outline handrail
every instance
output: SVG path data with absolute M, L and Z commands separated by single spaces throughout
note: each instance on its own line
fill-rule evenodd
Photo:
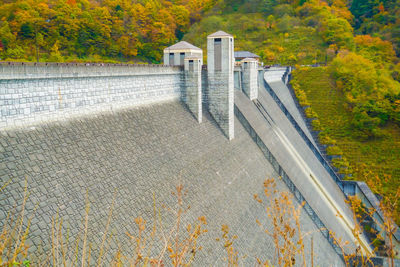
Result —
M 328 242 L 339 256 L 344 261 L 343 255 L 341 254 L 341 250 L 336 241 L 334 237 L 322 221 L 317 214 L 309 204 L 302 194 L 278 162 L 272 153 L 258 135 L 236 105 L 235 106 L 235 114 L 238 119 L 249 134 L 250 136 L 256 143 L 266 158 L 270 163 L 279 176 L 284 182 L 299 204 L 304 204 L 303 207 L 314 223 L 321 232 Z
M 304 132 L 297 122 L 274 91 L 265 80 L 263 76 L 264 87 L 274 100 L 281 110 L 285 115 L 311 150 L 330 175 L 331 177 L 336 183 L 343 193 L 344 196 L 347 200 L 347 195 L 344 189 L 344 184 L 350 182 L 342 180 L 336 173 L 331 166 L 315 146 Z M 355 183 L 355 187 L 357 188 L 359 193 L 363 195 L 364 199 L 369 202 L 367 203 L 371 206 L 376 210 L 376 214 L 379 216 L 381 221 L 384 221 L 384 217 L 380 208 L 375 206 L 371 200 L 365 195 L 363 191 L 357 183 Z M 286 76 L 288 76 L 289 69 L 287 68 L 282 78 L 282 82 L 286 85 Z M 398 226 L 396 224 L 397 230 L 394 234 L 394 236 L 398 241 L 400 237 L 400 232 Z
M 178 68 L 183 69 L 183 67 L 179 65 L 173 65 L 175 66 L 160 64 L 138 63 L 115 63 L 87 62 L 83 63 L 77 62 L 68 62 L 64 63 L 56 62 L 22 62 L 4 61 L 0 61 L 0 65 L 3 66 L 26 66 L 47 67 L 52 66 L 71 67 L 78 66 L 91 67 L 95 66 L 96 67 L 109 67 L 107 66 L 119 67 L 123 66 L 124 67 L 138 67 L 136 66 L 145 67 L 157 67 Z
M 336 182 L 343 193 L 345 197 L 342 181 L 335 172 L 330 165 L 321 154 L 320 152 L 314 145 L 294 118 L 287 109 L 273 90 L 264 79 L 264 87 L 266 90 L 271 96 L 288 119 L 299 134 L 303 139 L 307 145 L 311 150 L 330 175 L 332 179 Z
M 302 194 L 295 185 L 271 152 L 255 131 L 247 120 L 236 105 L 235 105 L 234 109 L 235 115 L 253 140 L 261 150 L 265 157 L 270 163 L 274 170 L 278 173 L 280 177 L 284 182 L 296 200 L 300 204 L 304 203 L 303 207 L 306 212 L 328 242 L 344 263 L 345 262 L 343 254 L 334 237 L 326 227 L 317 214 L 308 203 Z M 383 266 L 385 261 L 389 260 L 384 257 L 372 257 L 368 260 L 374 263 L 372 264 Z M 357 255 L 355 259 L 350 259 L 351 263 L 356 262 L 360 262 L 362 259 L 362 257 Z M 399 265 L 400 260 L 394 259 L 395 263 Z

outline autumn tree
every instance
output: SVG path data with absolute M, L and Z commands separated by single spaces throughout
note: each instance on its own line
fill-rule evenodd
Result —
M 367 58 L 376 63 L 390 63 L 394 61 L 396 57 L 394 49 L 392 44 L 388 41 L 384 41 L 378 37 L 372 37 L 369 35 L 357 35 L 355 38 L 356 49 L 358 54 L 362 55 L 363 57 Z
M 384 69 L 380 69 L 375 66 L 374 62 L 360 55 L 350 52 L 345 53 L 340 53 L 332 62 L 330 68 L 332 77 L 336 82 L 336 87 L 344 93 L 348 104 L 353 113 L 353 126 L 367 137 L 375 136 L 379 135 L 378 125 L 383 125 L 389 120 L 397 121 L 397 116 L 394 111 L 397 107 L 396 97 L 400 92 L 400 83 L 392 79 L 389 72 Z
M 171 2 L 162 0 L 146 1 L 109 0 L 101 1 L 97 0 L 18 0 L 0 5 L 0 38 L 2 45 L 1 58 L 35 60 L 37 56 L 42 60 L 54 60 L 54 49 L 56 44 L 59 55 L 67 60 L 91 58 L 112 58 L 124 61 L 137 58 L 148 61 L 157 62 L 161 61 L 163 48 L 174 43 L 178 39 L 182 38 L 193 22 L 197 21 L 202 17 L 203 13 L 215 4 L 214 0 L 178 1 Z

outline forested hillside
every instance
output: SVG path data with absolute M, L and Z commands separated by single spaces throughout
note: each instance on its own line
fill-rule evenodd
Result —
M 354 134 L 363 139 L 374 138 L 382 135 L 379 126 L 383 126 L 389 122 L 400 124 L 400 63 L 391 41 L 399 28 L 400 20 L 397 15 L 398 8 L 393 8 L 394 15 L 385 11 L 388 7 L 393 7 L 396 2 L 400 5 L 400 1 L 367 1 L 362 3 L 356 0 L 350 3 L 345 0 L 333 0 L 329 1 L 317 0 L 272 0 L 268 1 L 260 0 L 245 1 L 241 0 L 226 0 L 217 4 L 207 17 L 192 26 L 184 38 L 203 48 L 208 34 L 219 29 L 225 30 L 235 35 L 235 49 L 240 50 L 248 50 L 258 53 L 266 64 L 276 64 L 289 65 L 319 63 L 325 63 L 329 65 L 330 76 L 335 84 L 337 89 L 343 92 L 348 109 L 353 113 L 352 124 L 354 128 Z M 358 31 L 368 28 L 370 24 L 379 25 L 376 32 L 369 29 L 369 34 L 355 35 L 353 25 L 358 26 Z M 386 36 L 381 33 L 385 31 L 394 33 Z M 378 23 L 379 17 L 387 18 Z M 378 12 L 367 13 L 370 9 Z M 352 9 L 357 10 L 355 14 L 351 13 Z
M 108 60 L 158 62 L 162 59 L 162 49 L 173 43 L 183 35 L 189 28 L 191 24 L 201 19 L 203 13 L 214 5 L 214 0 L 179 0 L 175 1 L 153 0 L 141 0 L 137 1 L 125 0 L 0 0 L 0 58 L 10 60 L 39 61 L 104 61 Z
M 400 1 L 392 0 L 353 0 L 351 4 L 350 9 L 354 16 L 354 26 L 357 34 L 368 34 L 380 36 L 384 39 L 392 42 L 398 57 L 400 54 Z

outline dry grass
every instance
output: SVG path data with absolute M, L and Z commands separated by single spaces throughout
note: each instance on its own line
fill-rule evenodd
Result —
M 376 229 L 371 227 L 364 227 L 366 233 L 373 237 L 370 245 L 374 248 L 374 252 L 381 256 L 389 258 L 389 267 L 394 267 L 394 259 L 396 255 L 395 247 L 393 241 L 393 235 L 398 230 L 392 218 L 393 207 L 397 204 L 393 203 L 392 202 L 392 206 L 385 205 L 382 201 L 380 204 L 380 208 L 382 212 L 384 217 L 384 221 L 382 222 L 376 219 L 375 214 L 377 211 L 373 208 L 368 208 L 363 205 L 360 199 L 356 196 L 349 198 L 348 202 L 351 208 L 353 215 L 354 219 L 357 223 L 355 228 L 353 232 L 361 231 L 362 227 L 362 223 L 367 220 L 371 220 L 377 225 Z M 371 260 L 360 253 L 361 263 L 364 264 L 371 264 Z M 400 193 L 400 188 L 397 191 L 397 200 Z M 377 230 L 378 229 L 381 229 L 381 231 Z
M 205 228 L 207 224 L 205 217 L 200 217 L 191 224 L 184 224 L 189 207 L 185 206 L 185 194 L 182 185 L 177 186 L 173 194 L 176 198 L 176 205 L 172 207 L 166 207 L 166 211 L 173 214 L 174 220 L 172 224 L 165 225 L 162 220 L 162 210 L 158 207 L 153 194 L 153 217 L 150 234 L 146 236 L 147 222 L 141 217 L 134 218 L 134 223 L 137 228 L 136 234 L 126 233 L 131 241 L 133 253 L 129 255 L 120 250 L 114 253 L 108 250 L 106 246 L 110 239 L 109 229 L 113 212 L 116 194 L 114 195 L 97 255 L 93 255 L 93 249 L 88 236 L 90 209 L 89 197 L 87 193 L 85 214 L 82 223 L 82 230 L 77 236 L 73 237 L 63 230 L 63 220 L 56 214 L 52 219 L 51 250 L 46 259 L 39 262 L 29 262 L 26 241 L 29 232 L 30 220 L 24 221 L 26 216 L 25 206 L 28 196 L 26 183 L 24 193 L 24 197 L 17 214 L 10 213 L 0 235 L 0 266 L 92 266 L 104 266 L 105 258 L 113 258 L 110 266 L 163 266 L 167 265 L 178 266 L 191 266 L 198 252 L 202 249 L 198 238 L 207 232 Z M 254 195 L 254 199 L 265 208 L 266 215 L 269 219 L 269 226 L 262 225 L 259 221 L 255 221 L 263 231 L 272 238 L 275 249 L 273 262 L 259 260 L 263 256 L 255 258 L 259 266 L 307 266 L 306 253 L 311 253 L 311 266 L 314 266 L 313 243 L 311 237 L 311 251 L 305 252 L 305 237 L 314 232 L 303 232 L 301 228 L 300 217 L 303 205 L 295 204 L 293 197 L 289 192 L 278 192 L 274 179 L 267 179 L 264 183 L 264 196 Z M 226 264 L 230 267 L 240 266 L 240 260 L 245 257 L 240 255 L 240 251 L 235 248 L 234 242 L 238 237 L 229 233 L 229 225 L 222 225 L 222 237 L 216 240 L 222 241 L 226 254 Z M 352 254 L 345 254 L 347 243 L 336 237 L 334 233 L 330 233 L 334 238 L 336 243 L 342 250 L 346 266 L 350 266 L 358 260 L 361 265 L 374 266 L 369 258 L 364 256 L 359 249 Z M 381 226 L 385 231 L 387 237 L 378 237 L 386 240 L 386 255 L 393 259 L 394 255 L 392 236 L 394 229 L 393 220 L 387 220 Z M 362 221 L 362 216 L 372 216 L 374 211 L 365 209 L 357 198 L 351 198 L 349 203 L 352 208 L 355 221 Z M 162 245 L 159 254 L 152 253 L 157 235 Z M 362 234 L 361 227 L 358 223 L 353 231 L 356 237 Z M 390 209 L 382 207 L 387 219 L 390 218 Z M 392 259 L 390 267 L 395 267 Z
M 300 217 L 301 211 L 304 204 L 300 205 L 295 205 L 293 201 L 293 196 L 288 192 L 279 192 L 276 188 L 276 184 L 275 179 L 271 178 L 264 181 L 264 198 L 257 196 L 259 195 L 254 195 L 254 199 L 262 205 L 264 205 L 266 213 L 271 222 L 273 227 L 272 232 L 269 227 L 263 225 L 258 221 L 255 222 L 263 229 L 263 231 L 273 239 L 275 250 L 274 262 L 272 263 L 280 266 L 293 266 L 297 265 L 306 266 L 305 252 L 304 247 L 304 238 L 313 232 L 303 233 L 301 228 Z M 301 262 L 296 264 L 296 258 L 300 258 Z M 267 261 L 261 265 L 266 266 L 270 265 Z
M 164 225 L 161 219 L 161 210 L 157 207 L 154 195 L 154 218 L 149 239 L 145 236 L 146 222 L 142 217 L 135 218 L 134 222 L 137 228 L 137 235 L 126 233 L 132 243 L 133 252 L 130 256 L 119 250 L 113 255 L 105 248 L 111 237 L 109 230 L 115 202 L 116 192 L 114 195 L 97 255 L 93 255 L 93 244 L 89 242 L 89 225 L 90 210 L 89 193 L 86 194 L 86 206 L 82 226 L 82 231 L 76 236 L 70 236 L 69 231 L 64 229 L 62 218 L 57 214 L 53 216 L 51 228 L 51 250 L 46 257 L 33 262 L 29 260 L 27 241 L 31 220 L 34 214 L 30 214 L 30 219 L 24 220 L 27 216 L 25 206 L 28 196 L 26 181 L 23 202 L 18 206 L 20 210 L 18 214 L 9 212 L 0 235 L 0 266 L 61 266 L 65 267 L 74 266 L 104 266 L 105 257 L 113 257 L 112 266 L 164 266 L 168 261 L 173 266 L 190 266 L 195 258 L 197 252 L 203 248 L 197 244 L 199 237 L 208 231 L 205 228 L 207 224 L 206 218 L 202 216 L 191 224 L 182 224 L 190 207 L 185 207 L 183 186 L 179 185 L 173 193 L 177 200 L 175 207 L 166 207 L 167 212 L 171 212 L 175 218 L 175 222 L 170 225 Z M 151 255 L 156 234 L 160 235 L 163 245 L 159 255 Z M 6 187 L 8 183 L 1 187 L 0 192 Z M 19 209 L 15 206 L 14 210 Z
M 27 259 L 28 252 L 27 251 L 28 247 L 26 243 L 26 239 L 29 232 L 29 230 L 31 219 L 35 214 L 31 214 L 30 220 L 29 218 L 25 224 L 25 205 L 28 198 L 27 185 L 27 180 L 26 178 L 23 199 L 21 204 L 19 207 L 21 211 L 17 212 L 17 207 L 14 207 L 13 211 L 9 212 L 3 225 L 0 235 L 0 266 L 15 266 L 20 265 L 25 266 L 29 266 L 30 262 Z M 10 182 L 9 181 L 1 187 L 0 194 L 4 189 Z
M 224 242 L 224 247 L 226 252 L 226 256 L 225 261 L 227 262 L 227 266 L 230 267 L 234 267 L 239 266 L 239 252 L 234 246 L 234 241 L 239 237 L 236 235 L 229 235 L 229 226 L 227 225 L 222 225 L 221 229 L 222 233 L 222 237 L 215 240 Z

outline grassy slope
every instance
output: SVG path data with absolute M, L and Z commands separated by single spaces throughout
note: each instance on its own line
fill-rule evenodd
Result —
M 393 124 L 388 124 L 383 130 L 385 137 L 378 139 L 363 141 L 351 135 L 352 130 L 350 125 L 351 115 L 346 108 L 343 95 L 334 87 L 325 67 L 319 68 L 305 68 L 298 70 L 294 73 L 295 79 L 299 82 L 301 89 L 305 91 L 312 108 L 317 114 L 322 126 L 328 134 L 328 136 L 336 140 L 336 144 L 343 152 L 343 156 L 349 161 L 354 179 L 366 181 L 374 191 L 383 195 L 389 198 L 391 202 L 395 202 L 394 195 L 396 190 L 400 185 L 400 128 Z M 400 222 L 400 208 L 397 204 L 395 217 L 398 224 Z

